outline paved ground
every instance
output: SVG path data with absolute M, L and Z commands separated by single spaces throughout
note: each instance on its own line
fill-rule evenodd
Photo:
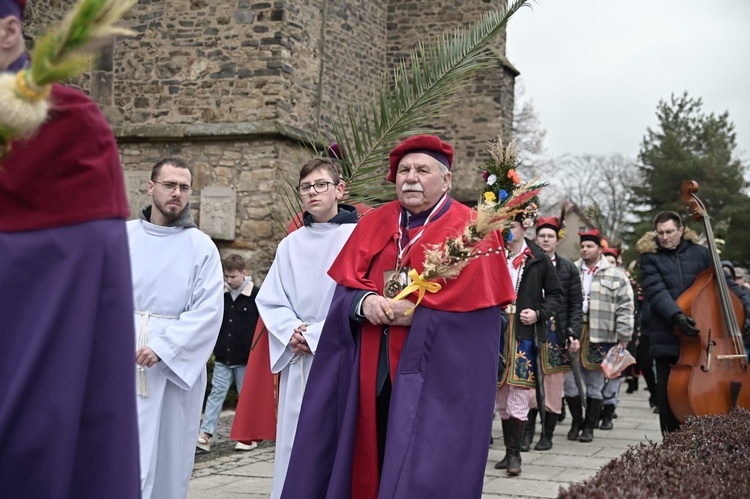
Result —
M 569 417 L 556 428 L 553 450 L 542 452 L 532 451 L 523 454 L 523 473 L 518 477 L 507 477 L 504 470 L 494 470 L 494 463 L 504 455 L 500 422 L 496 421 L 493 430 L 496 444 L 491 446 L 485 476 L 483 499 L 510 498 L 557 498 L 559 488 L 591 477 L 606 463 L 622 454 L 628 447 L 646 441 L 661 441 L 658 418 L 649 408 L 645 390 L 626 395 L 623 390 L 617 412 L 619 417 L 614 420 L 614 430 L 608 431 L 595 430 L 595 440 L 590 443 L 570 442 L 565 438 L 570 422 Z M 233 450 L 233 444 L 227 440 L 233 413 L 225 412 L 222 417 L 211 453 L 198 452 L 187 499 L 253 499 L 267 498 L 270 492 L 274 447 L 272 442 L 263 442 L 255 450 L 243 452 Z M 533 442 L 538 440 L 539 425 Z M 450 453 L 456 449 L 445 449 Z

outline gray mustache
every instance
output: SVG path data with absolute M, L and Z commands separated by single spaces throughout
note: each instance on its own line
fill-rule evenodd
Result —
M 402 188 L 402 192 L 408 192 L 412 191 L 417 192 L 424 192 L 424 191 L 421 185 L 417 183 L 413 183 L 415 184 L 403 184 Z

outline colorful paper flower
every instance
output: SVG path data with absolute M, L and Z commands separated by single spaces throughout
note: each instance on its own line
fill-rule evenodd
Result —
M 490 202 L 494 202 L 496 199 L 496 197 L 494 193 L 492 192 L 486 192 L 485 191 L 484 196 L 485 201 Z
M 510 169 L 507 175 L 510 180 L 515 184 L 520 184 L 521 180 L 518 174 L 515 169 Z
M 495 174 L 491 174 L 486 180 L 488 185 L 492 186 L 493 185 L 497 182 L 497 177 Z

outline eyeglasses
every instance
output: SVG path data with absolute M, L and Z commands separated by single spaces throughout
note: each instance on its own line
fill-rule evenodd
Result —
M 311 189 L 314 189 L 315 192 L 319 194 L 328 191 L 330 185 L 338 185 L 338 183 L 331 182 L 327 181 L 320 181 L 313 184 L 302 184 L 297 187 L 297 192 L 302 196 L 310 194 Z
M 670 230 L 658 231 L 656 232 L 659 237 L 668 237 L 672 235 L 673 233 L 677 232 L 678 229 L 668 229 Z
M 164 191 L 171 194 L 175 189 L 179 188 L 180 193 L 184 195 L 191 192 L 191 186 L 183 184 L 179 184 L 174 182 L 166 182 L 154 181 L 154 183 L 159 184 Z

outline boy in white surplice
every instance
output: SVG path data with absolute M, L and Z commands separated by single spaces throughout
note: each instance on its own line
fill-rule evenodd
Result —
M 271 369 L 274 373 L 280 373 L 278 415 L 273 483 L 271 497 L 278 498 L 281 494 L 293 445 L 306 382 L 336 284 L 326 273 L 356 225 L 357 213 L 354 207 L 337 203 L 344 196 L 344 186 L 336 166 L 330 158 L 314 158 L 301 168 L 298 189 L 304 208 L 303 220 L 304 226 L 288 235 L 279 245 L 275 259 L 255 301 L 269 333 Z

